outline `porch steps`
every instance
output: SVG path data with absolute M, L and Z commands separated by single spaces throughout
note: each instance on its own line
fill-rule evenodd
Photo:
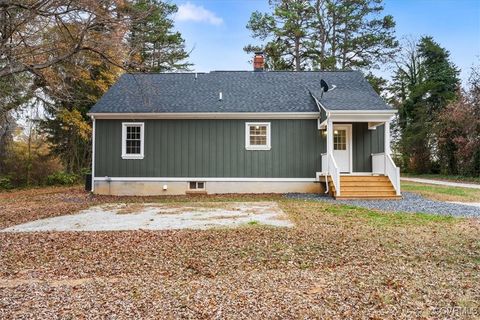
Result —
M 350 176 L 340 176 L 340 185 L 341 191 L 340 196 L 336 196 L 336 189 L 330 176 L 328 179 L 329 188 L 331 196 L 337 199 L 400 199 L 402 196 L 397 196 L 395 190 L 388 177 L 386 176 L 348 175 Z

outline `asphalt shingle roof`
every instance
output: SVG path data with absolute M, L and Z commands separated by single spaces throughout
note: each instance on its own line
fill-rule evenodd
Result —
M 90 113 L 144 113 L 199 112 L 317 112 L 318 108 L 311 94 L 318 98 L 324 107 L 331 110 L 393 110 L 375 92 L 360 72 L 354 71 L 322 72 L 264 72 L 242 71 L 215 71 L 208 73 L 169 73 L 147 74 L 124 74 L 91 109 Z M 324 79 L 329 85 L 336 85 L 335 89 L 324 94 L 321 99 L 320 79 Z M 220 91 L 223 99 L 219 100 Z

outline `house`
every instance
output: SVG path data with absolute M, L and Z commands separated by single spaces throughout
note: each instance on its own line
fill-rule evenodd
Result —
M 395 198 L 400 196 L 399 170 L 391 159 L 389 122 L 396 113 L 375 92 L 359 71 L 315 71 L 309 72 L 263 71 L 263 56 L 259 54 L 255 58 L 254 71 L 217 71 L 206 73 L 186 73 L 124 74 L 91 109 L 89 114 L 93 120 L 92 191 L 98 194 L 129 195 L 166 195 L 192 193 L 280 193 L 291 192 L 314 193 L 327 192 L 337 198 Z

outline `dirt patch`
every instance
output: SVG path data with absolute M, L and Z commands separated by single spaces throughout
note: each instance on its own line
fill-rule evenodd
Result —
M 137 230 L 143 229 L 148 230 L 193 229 L 205 229 L 215 227 L 234 227 L 247 224 L 252 221 L 256 221 L 261 224 L 282 227 L 289 227 L 293 224 L 284 218 L 284 213 L 276 202 L 255 202 L 203 203 L 199 202 L 194 205 L 186 204 L 155 204 L 147 203 L 121 204 L 115 205 L 111 204 L 96 206 L 74 214 L 38 220 L 15 226 L 0 231 L 3 232 L 25 232 L 48 231 L 104 231 Z M 276 216 L 283 217 L 277 221 Z

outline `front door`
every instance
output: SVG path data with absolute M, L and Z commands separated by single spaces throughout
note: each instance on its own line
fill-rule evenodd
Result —
M 333 152 L 334 157 L 340 172 L 344 173 L 348 172 L 349 173 L 352 171 L 351 166 L 351 125 L 342 125 L 338 124 L 333 126 L 334 135 Z

